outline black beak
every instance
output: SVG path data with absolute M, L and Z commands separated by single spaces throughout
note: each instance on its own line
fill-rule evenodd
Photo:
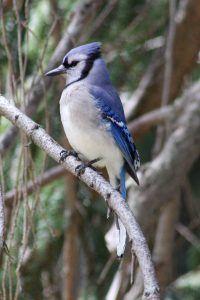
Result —
M 59 67 L 52 70 L 46 73 L 45 72 L 45 76 L 54 76 L 66 73 L 66 68 L 62 65 L 59 66 Z

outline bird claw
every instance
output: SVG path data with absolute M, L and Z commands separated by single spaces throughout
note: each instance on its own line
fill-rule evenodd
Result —
M 79 165 L 75 168 L 75 172 L 77 173 L 77 176 L 80 176 L 84 174 L 85 173 L 85 169 L 88 167 L 92 168 L 95 171 L 97 171 L 95 167 L 92 165 L 101 160 L 101 158 L 97 158 L 95 159 L 94 159 L 88 162 L 84 163 L 83 163 Z
M 59 163 L 63 162 L 64 161 L 65 161 L 68 156 L 73 156 L 77 158 L 78 156 L 77 152 L 74 150 L 62 150 L 60 153 L 60 158 Z
M 88 165 L 83 163 L 83 164 L 78 165 L 75 169 L 75 172 L 77 173 L 77 177 L 78 175 L 79 177 L 85 173 L 85 169 L 89 166 Z

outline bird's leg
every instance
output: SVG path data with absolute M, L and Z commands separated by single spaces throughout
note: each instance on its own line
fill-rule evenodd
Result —
M 121 179 L 117 178 L 117 184 L 116 189 L 120 194 L 120 180 Z
M 120 179 L 117 178 L 117 185 L 115 189 L 120 193 Z M 109 219 L 110 218 L 111 210 L 109 206 L 107 209 L 107 219 Z
M 80 176 L 84 174 L 86 168 L 89 167 L 96 171 L 96 170 L 92 165 L 101 160 L 103 158 L 97 158 L 95 159 L 94 159 L 88 162 L 84 163 L 81 164 L 76 167 L 75 170 L 78 176 Z
M 78 154 L 75 150 L 71 149 L 73 150 L 62 150 L 60 153 L 60 158 L 59 162 L 61 162 L 65 161 L 65 159 L 69 156 L 73 156 L 77 158 L 78 158 Z

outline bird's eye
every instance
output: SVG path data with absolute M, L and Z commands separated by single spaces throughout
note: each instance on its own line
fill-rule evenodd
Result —
M 78 61 L 71 61 L 73 62 L 69 65 L 70 69 L 71 67 L 75 67 L 78 63 Z

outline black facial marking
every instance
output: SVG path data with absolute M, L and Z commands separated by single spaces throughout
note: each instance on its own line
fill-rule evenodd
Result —
M 72 62 L 69 66 L 69 67 L 73 67 L 77 65 L 78 63 L 78 61 L 72 61 Z
M 69 65 L 68 60 L 68 59 L 66 56 L 63 61 L 63 64 L 66 69 L 73 67 L 75 67 L 78 63 L 78 61 L 72 61 Z
M 81 80 L 85 78 L 89 73 L 92 67 L 95 60 L 99 58 L 100 58 L 101 54 L 100 52 L 98 52 L 90 54 L 90 57 L 86 60 L 85 61 L 85 66 L 82 71 L 81 76 L 76 80 L 72 82 L 71 82 L 64 87 L 66 88 L 72 84 Z M 69 68 L 77 65 L 78 63 L 78 61 L 74 61 L 70 64 L 69 65 L 68 60 L 66 56 L 63 60 L 63 65 L 67 68 Z
M 80 80 L 86 77 L 89 73 L 93 65 L 94 61 L 94 60 L 89 59 L 87 60 L 86 61 L 85 66 L 83 70 L 82 71 L 81 76 L 79 80 Z
M 68 63 L 68 58 L 65 56 L 62 63 L 66 69 L 67 67 L 68 69 L 69 64 Z
M 89 59 L 86 60 L 86 63 L 84 69 L 82 71 L 81 76 L 79 80 L 81 80 L 85 78 L 89 73 L 92 67 L 94 62 L 96 59 L 100 58 L 101 55 L 100 52 L 96 52 L 96 53 L 91 54 Z
M 100 58 L 101 54 L 101 53 L 99 50 L 98 52 L 92 53 L 91 52 L 89 56 L 90 58 L 90 59 L 94 61 L 95 60 L 98 58 Z

